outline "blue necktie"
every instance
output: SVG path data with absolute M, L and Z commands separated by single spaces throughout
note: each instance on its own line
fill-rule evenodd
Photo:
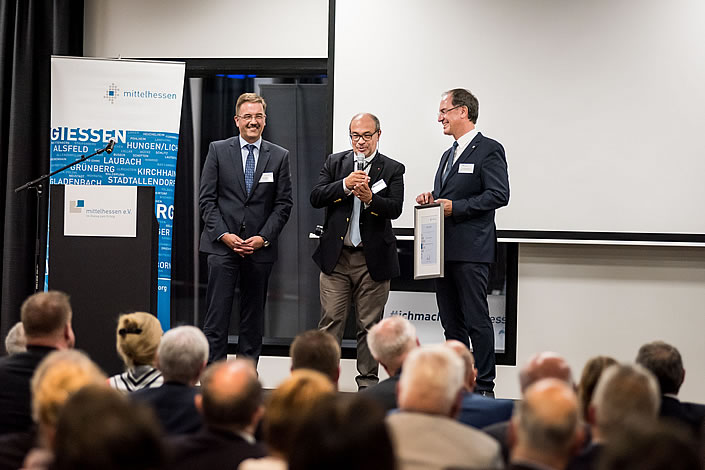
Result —
M 450 174 L 450 173 L 454 163 L 454 157 L 458 146 L 458 142 L 454 141 L 447 163 L 447 165 L 444 173 L 442 177 L 442 183 L 443 185 Z
M 360 216 L 361 202 L 358 197 L 353 196 L 354 200 L 354 205 L 352 214 L 350 222 L 350 240 L 353 246 L 356 247 L 361 243 L 361 237 L 359 225 Z
M 255 145 L 249 143 L 246 147 L 248 151 L 245 168 L 245 181 L 247 194 L 249 195 L 254 182 L 255 165 L 255 161 L 254 154 Z

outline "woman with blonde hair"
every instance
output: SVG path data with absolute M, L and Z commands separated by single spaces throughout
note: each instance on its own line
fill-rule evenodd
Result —
M 159 320 L 152 314 L 144 312 L 133 312 L 135 313 L 124 314 L 119 317 L 116 335 L 117 341 L 117 350 L 126 367 L 126 372 L 110 377 L 109 382 L 112 387 L 119 390 L 128 392 L 145 388 L 154 388 L 163 385 L 163 378 L 161 372 L 155 368 L 156 353 L 163 333 Z
M 314 370 L 302 369 L 297 369 L 273 392 L 268 400 L 263 420 L 263 428 L 264 438 L 271 456 L 260 459 L 248 459 L 241 463 L 237 470 L 286 470 L 288 466 L 288 458 L 293 450 L 292 446 L 298 427 L 306 419 L 316 403 L 322 398 L 335 395 L 335 387 L 328 377 Z

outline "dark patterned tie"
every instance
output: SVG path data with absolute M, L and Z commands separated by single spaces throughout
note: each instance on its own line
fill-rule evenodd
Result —
M 245 181 L 247 194 L 249 195 L 254 182 L 255 165 L 255 161 L 254 154 L 255 145 L 249 143 L 246 147 L 248 151 L 245 168 Z
M 452 149 L 450 153 L 445 171 L 442 177 L 442 184 L 445 184 L 445 182 L 448 177 L 449 176 L 454 163 L 454 157 L 458 146 L 458 142 L 456 140 L 453 144 Z

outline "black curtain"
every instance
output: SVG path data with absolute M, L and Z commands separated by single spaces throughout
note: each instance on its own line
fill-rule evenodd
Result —
M 21 302 L 34 291 L 34 263 L 36 199 L 33 192 L 25 191 L 16 195 L 13 190 L 25 182 L 48 172 L 49 166 L 50 83 L 50 55 L 83 56 L 83 28 L 84 0 L 1 0 L 0 5 L 0 98 L 1 104 L 0 125 L 0 176 L 0 220 L 2 224 L 2 250 L 0 261 L 2 268 L 0 299 L 0 337 L 4 338 L 8 330 L 18 319 Z M 46 243 L 46 197 L 40 215 L 41 252 L 40 259 L 44 260 Z M 40 284 L 43 284 L 43 265 L 40 269 Z

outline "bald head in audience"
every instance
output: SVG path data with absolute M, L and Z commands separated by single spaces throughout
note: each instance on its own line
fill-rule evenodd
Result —
M 541 352 L 532 356 L 524 367 L 520 370 L 520 385 L 522 393 L 531 385 L 539 380 L 547 378 L 554 378 L 563 381 L 573 386 L 573 381 L 571 369 L 565 359 L 557 353 L 551 352 Z
M 239 359 L 217 362 L 206 369 L 201 379 L 201 394 L 196 396 L 196 405 L 203 415 L 205 423 L 210 427 L 238 432 L 245 432 L 252 435 L 264 411 L 262 403 L 263 393 L 254 364 L 250 359 Z
M 415 349 L 407 356 L 398 386 L 398 402 L 401 410 L 453 417 L 458 413 L 464 381 L 464 367 L 460 358 L 448 348 L 443 346 L 434 346 Z
M 641 422 L 656 420 L 660 404 L 660 395 L 657 381 L 651 372 L 638 364 L 618 364 L 609 367 L 601 375 L 596 386 L 591 405 L 588 410 L 588 421 L 591 426 L 594 441 L 609 441 L 624 431 L 630 422 L 637 420 Z
M 456 353 L 463 363 L 464 367 L 464 382 L 463 387 L 467 392 L 472 393 L 475 387 L 477 372 L 475 365 L 474 357 L 465 344 L 457 340 L 447 340 L 444 345 Z
M 419 346 L 419 342 L 414 325 L 404 317 L 396 315 L 382 320 L 371 328 L 367 336 L 368 345 L 373 356 L 384 368 L 387 373 L 391 376 L 398 374 L 406 357 L 411 351 Z
M 584 438 L 582 428 L 579 424 L 579 407 L 577 397 L 572 386 L 563 380 L 548 378 L 536 381 L 525 389 L 523 399 L 516 408 L 510 427 L 510 440 L 514 443 L 511 455 L 511 463 L 531 463 L 558 470 L 564 469 L 572 457 L 579 450 Z

